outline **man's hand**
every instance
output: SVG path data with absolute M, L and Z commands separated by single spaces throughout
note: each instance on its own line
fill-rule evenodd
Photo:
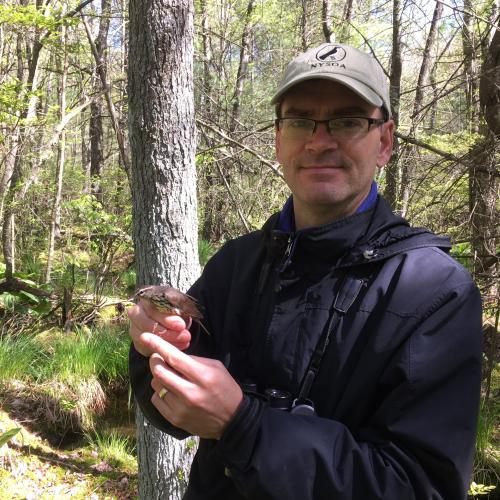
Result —
M 190 321 L 187 325 L 185 320 L 179 316 L 165 313 L 159 311 L 148 302 L 140 299 L 139 303 L 128 309 L 128 314 L 130 321 L 130 328 L 129 333 L 134 344 L 135 349 L 144 356 L 148 357 L 152 355 L 154 351 L 149 346 L 143 339 L 144 332 L 151 332 L 175 346 L 179 349 L 184 350 L 188 348 L 191 340 L 191 335 L 189 331 Z
M 148 350 L 154 353 L 150 359 L 150 367 L 153 375 L 152 386 L 155 392 L 152 398 L 152 403 L 169 422 L 176 426 L 202 438 L 219 439 L 243 399 L 242 390 L 220 361 L 201 357 L 187 355 L 158 336 L 145 333 L 142 336 L 142 342 Z M 162 397 L 158 396 L 162 391 Z

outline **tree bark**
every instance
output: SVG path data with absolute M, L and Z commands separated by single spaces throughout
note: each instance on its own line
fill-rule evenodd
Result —
M 401 8 L 400 4 L 400 0 L 393 0 L 393 22 L 392 45 L 392 51 L 390 77 L 390 100 L 393 120 L 397 129 L 399 122 L 399 113 L 401 86 L 402 68 L 401 46 L 400 23 Z M 392 157 L 385 169 L 386 181 L 384 196 L 393 210 L 397 211 L 398 205 L 399 167 L 399 142 L 395 136 Z
M 107 80 L 107 76 L 100 62 L 96 46 L 92 38 L 90 28 L 87 21 L 82 14 L 82 21 L 84 25 L 89 43 L 96 63 L 96 69 L 99 75 L 106 100 L 107 107 L 115 134 L 119 149 L 121 162 L 124 167 L 127 177 L 130 178 L 130 161 L 128 153 L 128 147 L 125 136 L 121 128 L 119 118 L 114 105 L 111 93 L 111 87 Z
M 60 237 L 60 220 L 62 189 L 62 184 L 64 171 L 66 140 L 66 132 L 64 128 L 60 135 L 57 151 L 58 151 L 56 168 L 55 183 L 56 188 L 53 203 L 50 228 L 49 231 L 49 239 L 45 277 L 45 283 L 49 283 L 51 279 L 55 241 Z M 66 92 L 68 69 L 68 58 L 66 48 L 66 28 L 63 24 L 61 28 L 61 42 L 63 53 L 59 66 L 61 77 L 59 91 L 60 122 L 64 122 L 66 113 Z
M 102 98 L 97 98 L 92 102 L 90 110 L 89 130 L 90 146 L 90 160 L 91 192 L 101 204 L 103 194 L 101 184 L 101 179 L 104 167 L 103 138 L 103 103 Z M 99 76 L 100 71 L 104 74 L 104 79 L 107 80 L 107 64 L 106 60 L 107 50 L 107 39 L 110 22 L 111 4 L 110 0 L 101 0 L 101 11 L 98 34 L 94 42 L 96 50 L 96 67 L 94 79 L 94 92 L 98 93 L 103 88 Z
M 480 284 L 484 286 L 485 300 L 489 302 L 489 296 L 494 302 L 494 297 L 498 297 L 498 289 L 500 266 L 500 255 L 498 251 L 498 224 L 499 216 L 498 211 L 500 148 L 500 29 L 497 29 L 492 39 L 482 68 L 479 88 L 481 109 L 488 127 L 483 133 L 484 138 L 477 143 L 472 149 L 469 162 L 469 179 L 470 213 L 472 240 L 472 247 L 474 258 L 474 273 Z
M 413 110 L 413 129 L 419 124 L 421 118 L 420 114 L 423 103 L 425 91 L 429 83 L 429 78 L 431 66 L 431 57 L 436 41 L 438 28 L 438 24 L 441 18 L 443 10 L 443 3 L 439 0 L 437 0 L 435 4 L 434 12 L 422 57 L 422 61 L 419 73 Z
M 210 27 L 207 0 L 200 0 L 200 17 L 202 46 L 203 68 L 203 77 L 202 90 L 199 101 L 199 106 L 202 116 L 208 120 L 212 120 L 212 86 L 213 78 L 211 73 L 212 57 L 212 52 L 210 36 Z M 203 222 L 201 232 L 202 238 L 206 241 L 211 241 L 215 232 L 216 224 L 216 216 L 214 208 L 216 204 L 216 191 L 215 186 L 217 182 L 217 178 L 211 164 L 204 164 L 202 170 L 204 189 L 204 196 L 200 201 L 202 204 Z M 206 147 L 211 148 L 210 139 L 205 133 L 202 137 L 206 140 Z
M 17 39 L 18 79 L 25 84 L 18 97 L 19 102 L 26 101 L 22 110 L 19 115 L 19 131 L 16 140 L 15 157 L 13 161 L 12 175 L 10 177 L 10 183 L 4 197 L 4 206 L 2 230 L 3 258 L 6 267 L 5 272 L 6 283 L 14 283 L 13 274 L 15 270 L 15 204 L 18 200 L 18 193 L 22 189 L 25 176 L 23 169 L 22 154 L 31 133 L 30 127 L 22 124 L 35 112 L 37 99 L 34 93 L 29 99 L 27 95 L 28 91 L 34 92 L 37 86 L 37 82 L 39 58 L 42 46 L 41 35 L 37 34 L 32 46 L 26 49 L 26 60 L 28 71 L 26 77 L 23 69 L 25 64 L 21 37 Z
M 413 109 L 412 120 L 409 136 L 414 136 L 423 116 L 422 110 L 425 92 L 429 82 L 429 76 L 431 65 L 431 56 L 435 45 L 437 34 L 438 24 L 443 12 L 443 5 L 441 0 L 437 0 L 435 6 L 431 23 L 427 37 L 419 73 Z M 407 213 L 409 200 L 413 181 L 413 174 L 416 163 L 414 159 L 417 154 L 416 148 L 411 148 L 407 150 L 401 163 L 401 192 L 400 196 L 401 204 L 401 215 L 404 217 Z
M 128 59 L 129 131 L 132 159 L 132 193 L 137 275 L 138 285 L 166 283 L 185 291 L 198 275 L 196 179 L 195 164 L 195 133 L 193 83 L 193 49 L 194 29 L 192 0 L 131 0 L 129 6 L 129 55 Z M 139 497 L 145 499 L 180 499 L 186 485 L 187 469 L 192 457 L 192 447 L 155 429 L 146 422 L 138 410 L 137 415 L 137 442 L 139 469 Z
M 200 100 L 201 109 L 203 113 L 207 117 L 211 115 L 212 102 L 211 98 L 212 90 L 212 77 L 211 72 L 212 54 L 211 43 L 209 33 L 210 28 L 209 21 L 209 17 L 207 7 L 207 0 L 200 0 L 201 35 L 202 43 L 203 71 L 203 82 L 202 89 L 203 89 Z
M 482 111 L 489 128 L 494 135 L 500 136 L 500 27 L 496 29 L 488 50 L 482 70 L 482 76 L 480 80 L 480 103 Z
M 471 132 L 479 132 L 478 120 L 479 110 L 477 98 L 478 85 L 477 84 L 477 63 L 475 43 L 474 18 L 470 13 L 473 12 L 473 5 L 471 0 L 464 0 L 463 5 L 463 10 L 462 41 L 464 60 L 464 74 L 466 102 L 466 119 L 471 128 Z
M 333 33 L 331 28 L 332 24 L 332 7 L 331 0 L 322 0 L 322 28 L 325 39 L 326 42 L 330 42 Z
M 472 251 L 474 256 L 473 267 L 474 276 L 483 287 L 484 295 L 493 297 L 498 294 L 498 276 L 500 260 L 500 255 L 498 251 L 498 225 L 499 215 L 497 205 L 499 194 L 499 176 L 498 167 L 500 160 L 500 144 L 498 138 L 487 132 L 484 138 L 480 139 L 472 149 L 469 155 L 469 204 Z
M 237 75 L 235 89 L 233 96 L 233 105 L 230 129 L 231 133 L 236 129 L 240 114 L 240 105 L 244 87 L 248 74 L 248 67 L 250 59 L 251 51 L 250 43 L 251 39 L 252 23 L 251 19 L 254 8 L 254 0 L 249 0 L 246 13 L 241 42 L 239 65 Z
M 309 4 L 310 0 L 301 0 L 301 16 L 300 23 L 302 46 L 302 51 L 306 52 L 309 47 L 309 38 L 310 32 L 308 15 L 309 13 Z
M 339 42 L 344 43 L 349 43 L 350 37 L 350 28 L 352 17 L 353 4 L 353 0 L 346 0 L 344 7 L 344 10 L 342 19 L 342 23 L 340 27 L 340 31 Z

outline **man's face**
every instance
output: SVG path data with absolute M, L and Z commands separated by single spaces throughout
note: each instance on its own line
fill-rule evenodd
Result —
M 368 193 L 377 168 L 386 164 L 390 159 L 392 148 L 393 121 L 378 125 L 372 125 L 363 137 L 353 140 L 338 140 L 328 132 L 326 124 L 318 124 L 314 133 L 309 137 L 302 139 L 292 139 L 284 136 L 282 131 L 276 129 L 276 156 L 283 168 L 284 177 L 293 195 L 296 219 L 300 219 L 301 213 L 316 214 L 325 219 L 334 220 L 354 213 Z M 380 109 L 371 105 L 349 89 L 335 82 L 324 80 L 311 80 L 297 85 L 287 92 L 281 103 L 281 118 L 298 117 L 322 120 L 346 116 L 356 116 L 374 118 L 382 118 L 382 113 Z

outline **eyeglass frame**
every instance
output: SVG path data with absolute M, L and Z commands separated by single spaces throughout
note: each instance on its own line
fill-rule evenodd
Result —
M 289 119 L 304 120 L 310 122 L 314 122 L 314 126 L 308 135 L 304 134 L 304 139 L 312 137 L 317 130 L 318 124 L 325 123 L 327 128 L 328 133 L 333 136 L 335 135 L 331 130 L 329 123 L 333 121 L 352 118 L 355 119 L 362 119 L 367 121 L 368 126 L 366 130 L 366 135 L 370 130 L 370 128 L 374 125 L 380 126 L 381 125 L 388 122 L 388 120 L 385 116 L 381 118 L 374 118 L 362 116 L 341 116 L 324 120 L 316 120 L 308 117 L 294 116 L 288 117 L 280 117 L 275 119 L 274 122 L 278 130 L 281 130 L 280 127 L 282 120 L 291 120 Z

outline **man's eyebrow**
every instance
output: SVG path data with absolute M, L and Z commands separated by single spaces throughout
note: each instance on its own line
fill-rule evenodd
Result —
M 301 117 L 309 117 L 313 114 L 310 110 L 291 107 L 282 113 L 285 115 L 296 116 Z
M 358 106 L 348 106 L 350 107 L 338 108 L 332 111 L 328 114 L 334 116 L 366 116 L 370 111 L 366 108 Z

